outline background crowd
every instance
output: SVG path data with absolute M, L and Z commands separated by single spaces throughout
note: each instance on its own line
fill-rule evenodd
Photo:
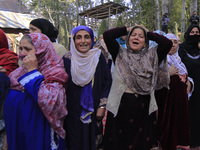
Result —
M 19 55 L 9 50 L 8 38 L 4 32 L 0 30 L 0 99 L 0 149 L 17 150 L 120 150 L 174 150 L 179 149 L 190 150 L 200 150 L 200 107 L 199 96 L 200 82 L 199 78 L 200 70 L 200 29 L 198 25 L 199 19 L 196 10 L 191 17 L 191 23 L 184 35 L 184 41 L 180 42 L 179 37 L 172 33 L 168 33 L 169 19 L 166 12 L 162 19 L 162 31 L 149 31 L 144 26 L 138 25 L 131 27 L 124 26 L 110 29 L 104 32 L 97 40 L 92 29 L 86 26 L 78 26 L 72 29 L 69 51 L 57 41 L 58 31 L 50 21 L 42 18 L 31 20 L 29 27 L 31 32 L 20 37 L 18 46 Z

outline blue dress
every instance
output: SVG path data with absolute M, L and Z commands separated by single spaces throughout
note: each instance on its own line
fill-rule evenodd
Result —
M 9 91 L 10 85 L 10 80 L 7 75 L 0 72 L 0 147 L 2 147 L 3 143 L 3 137 L 5 133 L 5 125 L 3 112 L 5 99 Z
M 59 141 L 56 135 L 52 135 L 53 131 L 49 123 L 45 117 L 38 104 L 37 94 L 39 90 L 41 83 L 44 79 L 44 77 L 38 70 L 34 70 L 27 73 L 18 79 L 18 82 L 23 85 L 25 91 L 10 90 L 5 102 L 4 109 L 4 116 L 6 127 L 7 136 L 8 150 L 52 150 L 57 148 L 55 148 L 56 141 L 60 143 L 57 149 L 62 150 L 65 150 L 64 141 L 59 137 Z M 53 141 L 51 138 L 52 136 L 54 139 Z

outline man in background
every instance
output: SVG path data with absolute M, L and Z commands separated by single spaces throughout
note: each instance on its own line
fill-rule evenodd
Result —
M 197 24 L 198 26 L 199 22 L 199 16 L 198 16 L 196 11 L 194 11 L 192 17 L 191 15 L 190 20 L 191 24 Z
M 167 35 L 168 31 L 168 26 L 169 22 L 168 13 L 165 13 L 162 18 L 162 31 L 166 33 Z

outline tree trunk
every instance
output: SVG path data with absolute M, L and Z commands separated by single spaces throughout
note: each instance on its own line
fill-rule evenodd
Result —
M 172 0 L 169 0 L 168 7 L 168 14 L 170 17 L 172 5 Z
M 135 8 L 136 4 L 135 0 L 131 0 L 132 4 L 132 8 L 133 18 L 133 25 L 135 25 L 135 14 L 134 16 L 135 12 Z
M 186 0 L 182 0 L 182 12 L 181 25 L 181 33 L 184 33 L 185 31 L 185 6 Z
M 159 0 L 155 0 L 156 4 L 156 15 L 157 25 L 157 29 L 160 30 L 160 17 L 159 4 Z
M 193 13 L 193 11 L 197 11 L 197 0 L 191 0 L 191 5 L 190 9 L 191 13 L 190 15 L 194 14 Z
M 79 16 L 79 0 L 76 0 L 76 7 L 77 19 L 77 27 L 80 23 L 80 22 L 79 19 L 80 21 Z
M 165 15 L 163 14 L 168 13 L 168 7 L 167 0 L 162 0 L 162 15 Z

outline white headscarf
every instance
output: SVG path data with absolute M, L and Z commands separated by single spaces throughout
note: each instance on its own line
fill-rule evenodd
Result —
M 169 55 L 168 53 L 167 58 L 167 62 L 169 67 L 170 66 L 172 65 L 176 67 L 177 69 L 178 67 L 179 73 L 180 74 L 182 75 L 187 74 L 187 70 L 185 66 L 182 62 L 181 59 L 178 54 L 178 47 L 177 50 L 173 55 Z M 178 41 L 177 37 L 175 37 L 177 36 L 171 33 L 167 33 L 169 34 L 166 34 L 166 37 L 171 40 L 174 39 Z

